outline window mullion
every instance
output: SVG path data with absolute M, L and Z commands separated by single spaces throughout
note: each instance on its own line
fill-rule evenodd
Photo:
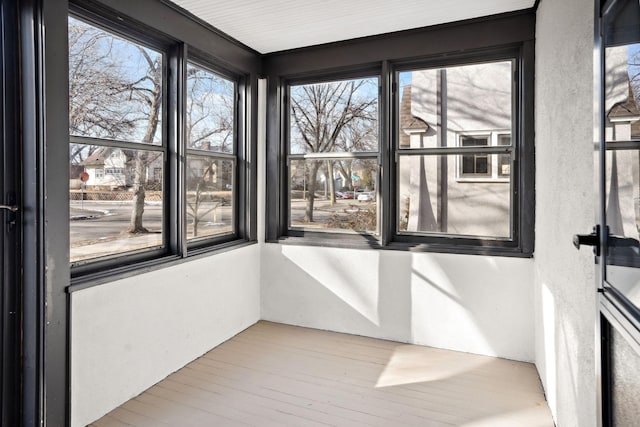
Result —
M 166 193 L 168 218 L 167 229 L 167 245 L 171 253 L 185 257 L 187 256 L 185 212 L 185 163 L 180 160 L 185 158 L 185 116 L 184 112 L 185 96 L 185 75 L 187 47 L 183 42 L 175 46 L 169 53 L 167 82 L 168 86 L 166 106 L 167 110 L 167 145 L 168 149 L 166 178 L 165 183 L 169 191 Z

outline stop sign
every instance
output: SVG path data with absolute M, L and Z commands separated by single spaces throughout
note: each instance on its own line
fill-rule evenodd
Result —
M 89 174 L 85 171 L 84 171 L 80 173 L 79 177 L 82 182 L 87 182 L 89 178 Z

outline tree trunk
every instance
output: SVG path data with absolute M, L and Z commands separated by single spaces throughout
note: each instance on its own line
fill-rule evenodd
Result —
M 339 168 L 341 172 L 345 179 L 343 186 L 350 190 L 353 190 L 353 185 L 351 175 L 351 162 L 352 161 L 348 160 L 344 162 L 348 164 L 348 166 L 346 169 L 342 163 L 343 162 L 338 162 Z
M 198 212 L 200 207 L 201 191 L 201 181 L 196 186 L 195 193 L 194 208 L 192 226 L 193 224 L 193 237 L 198 237 L 199 216 Z
M 135 172 L 133 188 L 134 194 L 134 200 L 128 233 L 144 233 L 149 231 L 142 226 L 142 217 L 144 210 L 146 175 L 146 161 L 148 156 L 146 152 L 137 151 L 135 154 Z M 153 82 L 154 86 L 152 99 L 150 103 L 150 110 L 148 124 L 142 142 L 147 143 L 152 143 L 159 121 L 159 117 L 161 106 L 162 90 L 161 67 L 158 65 L 154 71 Z
M 328 162 L 327 160 L 327 168 L 328 172 L 327 175 L 328 175 L 326 179 L 330 180 L 329 181 L 330 204 L 331 206 L 335 205 L 336 202 L 335 191 L 334 168 L 333 161 L 329 160 Z
M 145 154 L 139 151 L 135 152 L 134 167 L 134 186 L 133 206 L 128 233 L 147 233 L 148 231 L 143 225 L 143 219 L 145 196 L 145 185 L 146 180 L 145 173 L 146 167 Z
M 310 169 L 307 199 L 304 222 L 313 222 L 313 212 L 314 206 L 317 175 L 320 163 L 316 161 L 314 161 L 311 166 Z

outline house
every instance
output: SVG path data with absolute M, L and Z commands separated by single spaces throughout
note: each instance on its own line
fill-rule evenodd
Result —
M 135 163 L 132 155 L 127 155 L 123 149 L 103 147 L 97 149 L 81 162 L 85 172 L 88 173 L 89 177 L 85 184 L 88 189 L 124 189 L 129 187 L 133 184 L 135 175 Z M 152 155 L 145 159 L 144 173 L 144 177 L 146 185 L 161 185 L 162 181 L 162 156 L 158 155 Z
M 637 425 L 640 390 L 640 306 L 637 273 L 639 267 L 640 133 L 635 59 L 640 41 L 640 4 L 634 0 L 455 0 L 444 2 L 355 0 L 234 2 L 215 0 L 25 0 L 2 3 L 0 21 L 3 80 L 0 164 L 1 284 L 1 425 L 78 427 L 111 422 L 184 425 L 267 424 L 488 425 L 523 425 L 540 414 L 543 425 L 591 427 Z M 305 162 L 343 160 L 371 163 L 376 171 L 375 230 L 312 230 L 290 227 L 294 168 Z M 355 87 L 362 78 L 372 83 L 365 92 L 377 120 L 375 145 L 365 150 L 302 153 L 291 150 L 291 88 L 333 82 Z M 81 163 L 70 160 L 70 146 L 98 147 L 81 165 L 90 176 L 86 186 L 131 188 L 131 200 L 109 204 L 110 213 L 70 222 L 70 190 Z M 149 204 L 131 187 L 132 151 L 162 157 L 160 173 L 150 163 L 143 172 L 148 182 L 162 178 L 162 203 Z M 231 110 L 217 105 L 223 98 L 232 111 L 197 130 L 201 141 L 225 128 L 225 150 L 205 150 L 188 138 L 187 120 Z M 198 200 L 201 233 L 189 235 L 189 205 L 200 177 L 230 201 Z M 97 246 L 97 255 L 70 262 L 70 241 Z M 70 42 L 80 42 L 92 61 L 77 61 L 70 75 Z M 90 136 L 70 133 L 70 120 L 102 130 Z M 207 85 L 191 87 L 187 79 L 196 67 Z M 121 120 L 115 133 L 108 118 L 115 111 Z M 174 372 L 186 373 L 187 381 L 167 379 Z M 72 77 L 87 83 L 69 88 Z M 148 232 L 143 221 L 158 225 Z

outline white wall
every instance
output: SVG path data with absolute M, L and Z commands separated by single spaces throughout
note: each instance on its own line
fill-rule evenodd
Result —
M 548 401 L 557 423 L 561 427 L 587 427 L 596 425 L 596 398 L 594 368 L 594 328 L 596 301 L 593 258 L 589 247 L 576 252 L 571 243 L 573 234 L 589 232 L 595 221 L 593 134 L 593 18 L 594 8 L 592 0 L 542 0 L 537 13 L 536 47 L 536 210 L 535 273 L 536 313 L 536 363 L 546 390 Z
M 261 268 L 262 288 L 262 318 L 266 320 L 438 347 L 525 361 L 534 360 L 533 263 L 531 259 L 444 254 L 344 249 L 267 244 L 263 248 Z
M 73 426 L 83 426 L 93 421 L 229 338 L 258 321 L 260 313 L 259 278 L 260 248 L 258 244 L 238 249 L 110 283 L 75 292 L 71 296 L 71 417 Z

